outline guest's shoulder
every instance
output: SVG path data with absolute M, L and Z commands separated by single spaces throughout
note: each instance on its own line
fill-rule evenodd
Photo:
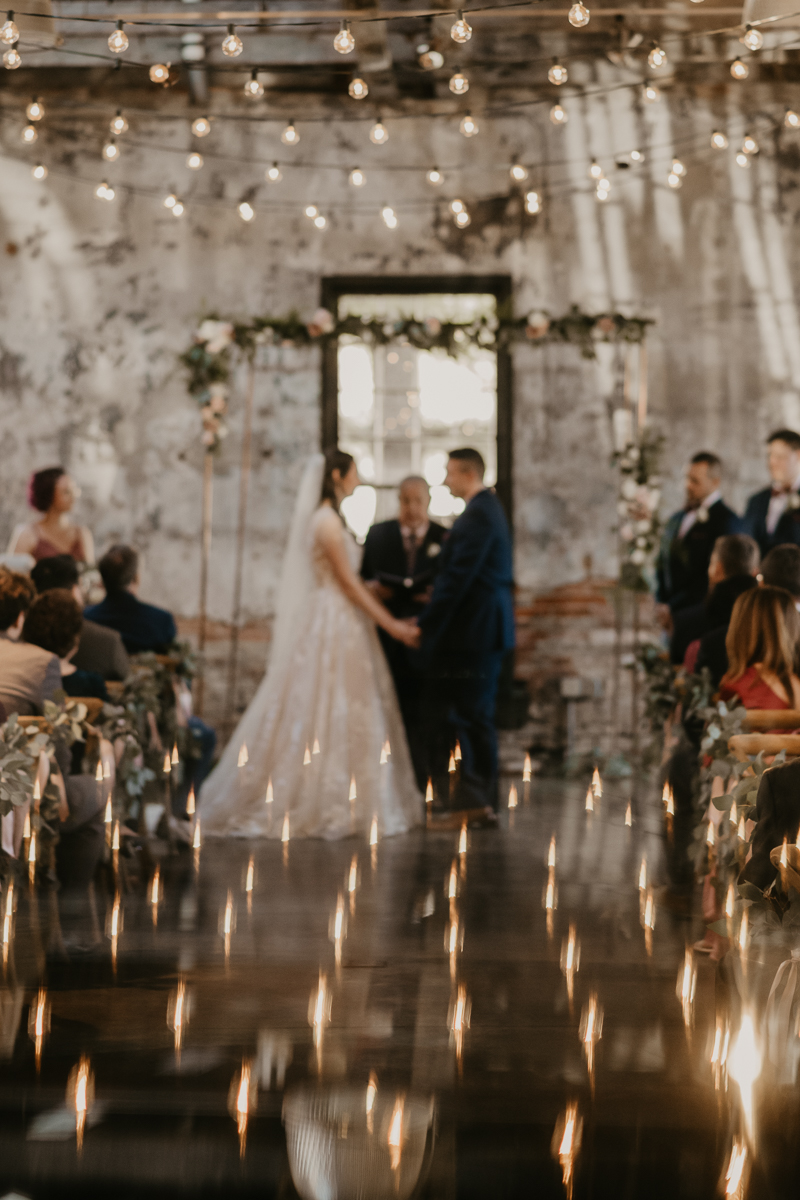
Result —
M 396 518 L 386 520 L 374 523 L 370 528 L 367 535 L 367 541 L 371 538 L 375 540 L 385 535 L 399 530 L 399 520 Z
M 762 776 L 762 783 L 766 778 L 772 791 L 790 791 L 794 797 L 800 788 L 800 759 L 796 759 L 787 763 L 768 768 Z
M 152 620 L 156 620 L 164 624 L 174 625 L 174 618 L 170 611 L 151 604 L 139 601 L 140 609 L 146 616 Z
M 747 503 L 747 511 L 762 504 L 768 505 L 773 491 L 769 485 L 765 488 L 761 489 L 750 496 Z

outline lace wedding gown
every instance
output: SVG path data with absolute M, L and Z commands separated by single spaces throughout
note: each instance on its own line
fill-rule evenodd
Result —
M 199 810 L 204 835 L 282 837 L 287 813 L 289 836 L 337 839 L 353 834 L 368 835 L 375 817 L 380 837 L 404 832 L 420 821 L 424 805 L 416 784 L 393 684 L 374 624 L 342 592 L 318 537 L 326 526 L 344 537 L 353 570 L 358 571 L 360 550 L 336 513 L 326 505 L 318 508 L 306 526 L 313 580 L 303 613 L 294 621 L 290 646 L 275 646 L 271 667 L 218 764 L 201 791 Z M 270 783 L 272 803 L 266 802 Z

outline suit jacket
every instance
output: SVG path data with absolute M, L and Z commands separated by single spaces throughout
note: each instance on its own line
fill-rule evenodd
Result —
M 671 662 L 678 664 L 682 663 L 689 644 L 714 630 L 722 628 L 727 632 L 735 602 L 742 593 L 757 586 L 756 578 L 748 575 L 734 575 L 717 583 L 702 603 L 679 610 L 675 613 L 673 631 L 670 641 Z
M 417 552 L 413 580 L 407 580 L 407 561 L 398 519 L 393 519 L 373 525 L 367 534 L 361 566 L 361 575 L 366 580 L 378 579 L 382 576 L 395 577 L 403 581 L 395 585 L 381 579 L 393 588 L 393 596 L 385 603 L 394 616 L 399 619 L 419 615 L 425 604 L 413 600 L 413 596 L 425 591 L 433 581 L 439 564 L 441 545 L 447 534 L 447 530 L 439 524 L 431 521 L 425 537 Z
M 62 687 L 60 664 L 58 658 L 49 652 L 31 644 L 11 640 L 0 633 L 0 701 L 9 716 L 14 712 L 25 717 L 42 713 L 44 700 L 53 698 L 53 694 Z
M 749 499 L 745 512 L 743 522 L 744 526 L 743 531 L 753 537 L 760 547 L 762 558 L 775 546 L 788 543 L 800 545 L 800 508 L 785 510 L 772 534 L 767 532 L 766 521 L 771 495 L 771 488 L 767 488 L 755 494 Z
M 708 668 L 714 684 L 718 687 L 728 668 L 728 661 L 726 645 L 728 626 L 723 626 L 706 634 L 702 637 L 695 665 L 695 672 L 699 674 L 704 668 Z
M 800 759 L 764 771 L 758 788 L 756 810 L 756 824 L 752 841 L 752 853 L 739 878 L 752 883 L 763 890 L 776 878 L 778 872 L 769 859 L 770 851 L 781 844 L 786 837 L 791 842 L 795 841 L 800 823 Z
M 683 539 L 678 536 L 681 523 L 686 511 L 682 510 L 672 515 L 666 524 L 657 561 L 657 600 L 675 611 L 703 601 L 708 589 L 708 568 L 715 541 L 721 536 L 742 531 L 742 520 L 721 499 L 707 509 L 707 521 L 696 521 Z
M 125 649 L 132 654 L 144 652 L 166 653 L 177 634 L 175 622 L 171 613 L 155 606 L 143 603 L 131 592 L 124 590 L 108 593 L 103 601 L 85 610 L 85 616 L 98 624 L 117 631 L 121 636 Z
M 493 491 L 485 488 L 471 499 L 464 512 L 455 522 L 443 546 L 432 598 L 418 619 L 422 634 L 422 657 L 426 664 L 436 663 L 449 669 L 458 668 L 473 669 L 490 654 L 511 650 L 515 643 L 513 596 L 513 560 L 510 534 L 503 507 Z
M 119 633 L 93 621 L 84 619 L 78 650 L 72 661 L 77 669 L 96 673 L 106 680 L 124 680 L 131 671 L 128 656 Z

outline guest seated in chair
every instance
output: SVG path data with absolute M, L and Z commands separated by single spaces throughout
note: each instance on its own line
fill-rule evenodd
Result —
M 0 701 L 7 714 L 34 715 L 42 712 L 44 702 L 62 687 L 59 659 L 54 653 L 19 640 L 25 617 L 35 598 L 35 590 L 31 581 L 25 576 L 0 568 Z
M 781 845 L 786 838 L 790 844 L 795 841 L 800 823 L 800 759 L 764 771 L 758 789 L 756 807 L 756 823 L 751 843 L 751 856 L 741 872 L 740 882 L 748 881 L 764 891 L 776 878 L 779 870 L 770 862 L 770 852 Z
M 74 524 L 69 515 L 80 495 L 80 488 L 61 466 L 37 471 L 31 476 L 28 487 L 28 499 L 30 506 L 40 514 L 38 519 L 15 529 L 8 550 L 13 554 L 28 553 L 37 561 L 54 555 L 67 554 L 85 563 L 94 563 L 94 549 L 92 536 L 88 528 Z
M 761 566 L 761 577 L 764 584 L 785 589 L 792 595 L 796 607 L 800 612 L 800 546 L 792 544 L 784 544 L 775 547 L 769 551 Z
M 170 612 L 139 600 L 139 565 L 137 552 L 127 545 L 113 545 L 100 560 L 98 566 L 106 592 L 106 598 L 98 604 L 88 607 L 84 613 L 87 618 L 120 634 L 126 650 L 131 654 L 146 652 L 167 653 L 177 634 L 174 618 Z
M 84 617 L 78 648 L 72 660 L 74 666 L 78 669 L 98 674 L 105 680 L 124 680 L 130 672 L 129 660 L 119 632 L 105 627 Z M 70 590 L 78 604 L 83 608 L 83 598 L 79 584 L 78 564 L 70 554 L 52 556 L 41 560 L 32 568 L 31 577 L 39 594 L 55 588 Z
M 682 610 L 675 615 L 673 636 L 671 640 L 672 662 L 681 662 L 689 672 L 708 667 L 717 687 L 728 666 L 725 648 L 725 640 L 734 604 L 740 594 L 758 585 L 756 577 L 759 566 L 759 553 L 757 544 L 747 534 L 731 534 L 717 539 L 709 566 L 709 593 L 702 605 Z
M 105 702 L 109 700 L 104 679 L 97 673 L 76 668 L 72 661 L 78 648 L 83 621 L 81 609 L 72 592 L 65 589 L 51 589 L 36 599 L 26 615 L 22 632 L 22 641 L 47 651 L 59 657 L 63 690 L 70 696 L 99 698 Z
M 726 641 L 726 647 L 729 665 L 720 687 L 720 697 L 729 704 L 742 705 L 749 709 L 800 709 L 800 679 L 797 674 L 798 642 L 800 638 L 800 618 L 790 594 L 782 588 L 763 586 L 745 592 L 735 603 Z

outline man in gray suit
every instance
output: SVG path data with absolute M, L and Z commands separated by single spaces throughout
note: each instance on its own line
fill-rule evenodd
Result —
M 126 679 L 130 671 L 129 659 L 120 635 L 116 630 L 105 627 L 84 617 L 78 649 L 72 661 L 78 669 L 97 673 L 105 680 L 120 681 Z M 40 560 L 31 570 L 31 577 L 39 594 L 56 588 L 70 590 L 83 609 L 84 602 L 79 585 L 79 572 L 77 562 L 71 555 L 61 554 Z
M 35 588 L 27 577 L 0 567 L 0 703 L 7 714 L 34 715 L 42 712 L 44 700 L 53 698 L 53 693 L 61 688 L 61 672 L 58 658 L 46 651 L 18 640 L 26 613 L 35 598 Z

